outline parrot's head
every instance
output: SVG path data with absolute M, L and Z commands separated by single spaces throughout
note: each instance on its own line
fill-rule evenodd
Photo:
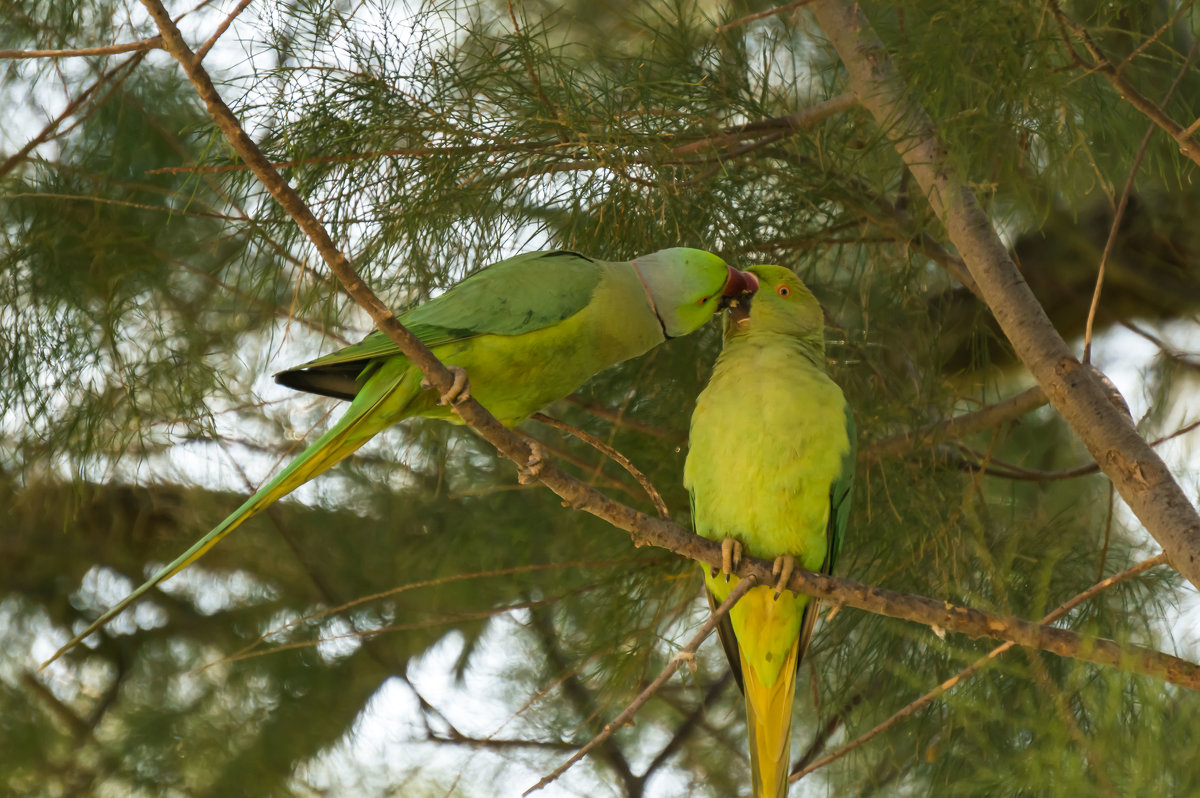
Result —
M 686 248 L 670 248 L 637 258 L 633 261 L 667 338 L 673 338 L 691 333 L 710 320 L 729 298 L 753 290 L 757 278 L 747 272 L 741 272 L 729 266 L 719 257 L 705 251 Z
M 818 300 L 796 275 L 788 269 L 772 265 L 760 265 L 749 267 L 748 272 L 758 279 L 758 290 L 752 296 L 742 297 L 729 308 L 726 325 L 726 336 L 732 336 L 750 332 L 775 332 L 807 340 L 817 340 L 823 344 L 824 316 Z

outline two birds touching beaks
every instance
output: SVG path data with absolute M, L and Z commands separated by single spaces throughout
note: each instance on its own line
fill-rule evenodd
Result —
M 780 588 L 795 565 L 830 573 L 844 537 L 853 473 L 855 441 L 853 421 L 841 391 L 825 373 L 823 313 L 816 299 L 792 272 L 777 266 L 755 266 L 740 272 L 709 252 L 675 247 L 623 262 L 607 262 L 564 251 L 526 253 L 486 267 L 435 298 L 398 316 L 458 378 L 450 394 L 440 397 L 390 339 L 376 331 L 357 344 L 275 375 L 279 384 L 351 401 L 336 423 L 214 529 L 63 646 L 42 667 L 54 661 L 154 587 L 191 564 L 245 520 L 346 458 L 382 430 L 414 415 L 462 423 L 453 410 L 455 395 L 467 391 L 507 427 L 516 425 L 546 405 L 573 392 L 595 373 L 645 352 L 668 339 L 692 333 L 726 308 L 724 346 L 693 414 L 684 476 L 697 534 L 722 542 L 731 566 L 741 554 L 775 560 L 779 586 L 755 586 L 742 597 L 719 625 L 720 639 L 745 697 L 755 797 L 787 795 L 792 708 L 797 669 L 812 634 L 816 613 L 807 597 Z M 705 583 L 713 607 L 730 594 L 738 578 L 705 570 Z

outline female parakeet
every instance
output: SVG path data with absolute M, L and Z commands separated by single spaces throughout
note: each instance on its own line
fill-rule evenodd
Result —
M 470 379 L 469 393 L 504 424 L 514 426 L 547 404 L 570 393 L 598 371 L 645 352 L 665 340 L 694 331 L 714 316 L 724 296 L 742 292 L 748 278 L 709 252 L 674 247 L 624 262 L 604 262 L 566 251 L 528 253 L 488 266 L 439 296 L 399 316 L 400 321 L 456 373 L 455 389 L 442 398 L 422 384 L 422 373 L 378 330 L 357 344 L 275 375 L 278 383 L 295 388 L 352 401 L 339 421 L 212 531 L 58 650 L 47 665 L 116 615 L 147 591 L 189 565 L 245 520 L 345 458 L 380 431 L 410 416 L 425 416 L 461 423 L 450 407 Z
M 759 282 L 756 294 L 728 310 L 723 349 L 692 416 L 684 483 L 691 494 L 694 529 L 704 537 L 722 541 L 727 570 L 743 553 L 776 561 L 777 586 L 757 586 L 747 591 L 718 627 L 722 644 L 745 696 L 754 797 L 785 797 L 787 793 L 793 696 L 798 667 L 817 619 L 808 597 L 780 589 L 797 562 L 807 570 L 832 571 L 846 527 L 855 458 L 855 433 L 852 417 L 841 390 L 826 374 L 822 311 L 815 297 L 792 272 L 777 266 L 756 266 L 749 269 Z M 722 602 L 737 584 L 737 578 L 704 569 L 710 604 Z

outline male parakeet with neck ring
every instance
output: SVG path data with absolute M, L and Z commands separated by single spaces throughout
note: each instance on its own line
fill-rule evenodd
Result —
M 777 266 L 755 266 L 747 270 L 757 278 L 757 290 L 749 300 L 735 300 L 727 315 L 723 349 L 692 416 L 684 483 L 691 494 L 693 521 L 697 534 L 722 542 L 725 574 L 705 568 L 704 578 L 712 607 L 726 598 L 740 580 L 728 574 L 743 553 L 775 561 L 776 586 L 753 586 L 736 604 L 718 627 L 723 647 L 745 696 L 754 797 L 780 798 L 787 793 L 793 697 L 798 666 L 809 643 L 817 615 L 810 599 L 782 588 L 797 563 L 808 570 L 832 572 L 846 528 L 855 459 L 855 425 L 841 389 L 826 374 L 823 314 L 817 299 L 792 272 Z
M 645 352 L 668 339 L 693 332 L 714 316 L 725 297 L 742 292 L 749 278 L 709 252 L 673 247 L 624 262 L 605 262 L 564 250 L 522 254 L 482 269 L 439 296 L 398 316 L 456 375 L 455 387 L 441 398 L 423 384 L 421 372 L 378 330 L 361 342 L 275 375 L 278 383 L 301 390 L 351 400 L 347 411 L 336 423 L 217 527 L 100 617 L 53 655 L 48 664 L 107 622 L 146 592 L 189 565 L 245 520 L 347 457 L 383 429 L 415 415 L 462 423 L 452 405 L 465 394 L 469 374 L 470 394 L 504 424 L 514 426 L 547 404 L 569 394 L 597 372 Z

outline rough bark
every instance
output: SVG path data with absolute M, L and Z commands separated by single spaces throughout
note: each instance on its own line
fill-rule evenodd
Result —
M 930 116 L 909 96 L 880 40 L 872 30 L 860 5 L 842 0 L 816 0 L 809 6 L 844 63 L 851 88 L 864 108 L 886 132 L 943 224 L 1005 335 L 1055 407 L 1087 447 L 1093 458 L 1147 530 L 1162 546 L 1171 564 L 1194 585 L 1200 588 L 1200 516 L 1165 465 L 1121 411 L 1110 401 L 1108 391 L 1073 354 L 1033 295 L 963 175 L 957 174 L 947 159 Z

